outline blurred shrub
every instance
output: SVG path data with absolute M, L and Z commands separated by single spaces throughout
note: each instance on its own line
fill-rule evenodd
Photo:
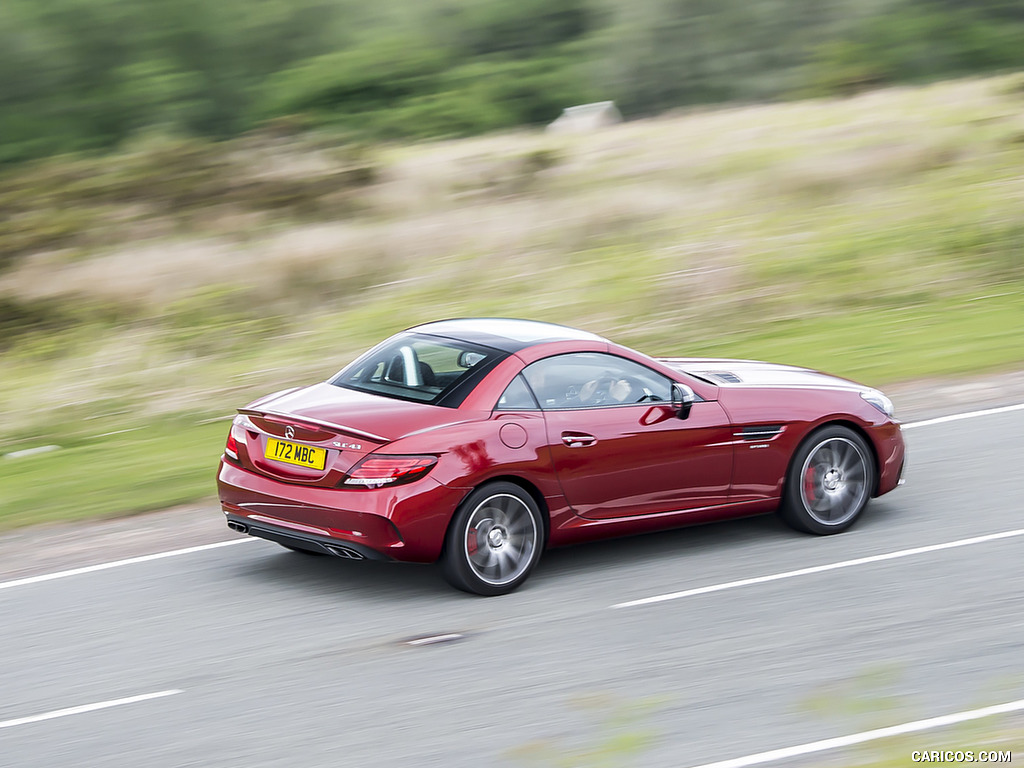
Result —
M 0 272 L 13 265 L 18 258 L 36 252 L 62 247 L 72 243 L 86 225 L 87 215 L 84 211 L 71 208 L 58 210 L 37 209 L 0 217 Z
M 187 223 L 196 216 L 209 217 L 218 210 L 231 208 L 271 214 L 310 215 L 327 208 L 337 217 L 359 208 L 358 194 L 377 178 L 378 167 L 371 155 L 358 147 L 336 146 L 320 149 L 315 141 L 281 140 L 270 134 L 253 134 L 230 143 L 216 143 L 201 139 L 148 134 L 128 143 L 123 152 L 106 156 L 66 155 L 12 167 L 0 176 L 0 272 L 12 266 L 20 257 L 42 251 L 66 248 L 93 248 L 139 238 L 136 230 L 152 233 L 168 230 L 158 223 L 163 220 Z
M 246 291 L 238 286 L 210 286 L 175 302 L 165 309 L 162 320 L 167 329 L 164 339 L 174 349 L 198 356 L 207 356 L 227 353 L 244 347 L 249 343 L 288 331 L 288 322 L 285 316 L 264 306 Z
M 925 80 L 991 70 L 1024 67 L 1024 14 L 1004 16 L 1002 12 L 1012 6 L 1024 8 L 1021 4 L 989 2 L 948 3 L 943 0 L 897 0 L 883 13 L 875 14 L 847 27 L 840 36 L 817 46 L 809 70 L 809 91 L 824 95 L 843 95 L 882 83 Z
M 341 125 L 360 134 L 378 138 L 433 137 L 468 135 L 516 125 L 542 123 L 554 119 L 566 105 L 588 99 L 589 93 L 577 58 L 559 52 L 516 58 L 527 50 L 526 43 L 510 30 L 510 39 L 492 43 L 510 56 L 466 57 L 466 50 L 439 48 L 418 37 L 377 39 L 345 51 L 309 59 L 270 78 L 261 114 L 300 113 L 323 124 Z M 478 44 L 462 41 L 461 45 L 474 49 Z
M 801 91 L 810 96 L 851 95 L 883 83 L 888 77 L 888 73 L 874 56 L 873 46 L 849 40 L 832 40 L 821 44 L 815 51 L 815 58 L 809 81 Z
M 0 7 L 0 161 L 22 160 L 59 152 L 111 147 L 144 127 L 161 126 L 172 131 L 217 136 L 231 135 L 249 127 L 251 97 L 268 75 L 301 58 L 330 50 L 346 38 L 342 21 L 350 13 L 358 19 L 357 3 L 335 0 L 174 0 L 6 0 Z
M 337 114 L 342 122 L 366 112 L 394 105 L 405 99 L 436 89 L 437 75 L 448 66 L 448 57 L 445 52 L 413 37 L 388 37 L 373 40 L 354 48 L 305 60 L 269 78 L 261 111 L 266 116 L 295 112 L 318 115 Z
M 0 351 L 10 346 L 21 336 L 33 332 L 44 332 L 58 330 L 67 326 L 70 321 L 55 302 L 38 301 L 30 302 L 7 297 L 0 297 Z
M 496 54 L 509 54 L 516 58 L 526 58 L 545 55 L 545 51 L 584 36 L 596 26 L 597 16 L 594 4 L 588 0 L 520 0 L 515 3 L 489 2 L 470 5 L 454 16 L 450 25 L 459 31 L 455 44 L 469 56 L 490 56 Z
M 381 0 L 373 5 L 350 0 L 112 0 L 6 0 L 0 6 L 0 163 L 21 162 L 58 153 L 109 150 L 144 132 L 220 139 L 240 135 L 264 123 L 298 126 L 335 125 L 373 139 L 459 135 L 551 120 L 567 105 L 614 98 L 626 114 L 647 114 L 682 105 L 724 101 L 773 99 L 798 94 L 846 94 L 879 84 L 1024 67 L 1024 4 L 1016 0 L 708 0 L 524 0 Z

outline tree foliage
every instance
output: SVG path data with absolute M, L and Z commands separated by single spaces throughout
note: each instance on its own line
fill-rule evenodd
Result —
M 844 94 L 877 84 L 1024 67 L 1024 0 L 629 0 L 382 0 L 372 5 L 352 0 L 126 0 L 5 0 L 0 6 L 0 163 L 64 152 L 111 148 L 142 131 L 218 138 L 232 136 L 268 121 L 300 114 L 307 123 L 336 125 L 374 137 L 455 135 L 553 119 L 564 106 L 592 99 L 615 99 L 627 114 L 644 114 L 682 105 L 731 100 L 777 99 L 803 93 Z

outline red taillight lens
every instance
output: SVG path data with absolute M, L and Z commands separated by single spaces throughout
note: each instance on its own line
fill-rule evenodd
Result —
M 350 470 L 343 484 L 349 486 L 359 486 L 373 488 L 398 485 L 412 482 L 426 475 L 437 462 L 437 456 L 371 456 L 362 460 Z
M 237 441 L 233 433 L 229 432 L 225 448 L 225 453 L 230 457 L 238 461 L 238 448 Z

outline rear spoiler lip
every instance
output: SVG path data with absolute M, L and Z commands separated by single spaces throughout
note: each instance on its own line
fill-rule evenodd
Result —
M 263 417 L 270 416 L 295 422 L 297 424 L 307 424 L 319 427 L 324 427 L 335 431 L 344 432 L 359 437 L 381 443 L 390 443 L 390 439 L 379 435 L 347 426 L 308 417 L 271 410 L 258 408 L 238 408 L 238 413 L 249 416 L 259 416 Z

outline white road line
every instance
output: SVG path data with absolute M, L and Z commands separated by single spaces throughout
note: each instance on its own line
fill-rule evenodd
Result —
M 745 756 L 738 758 L 700 765 L 694 768 L 742 768 L 854 745 L 884 738 L 923 731 L 1007 713 L 1024 710 L 1024 699 L 1008 703 L 931 718 L 863 732 Z
M 436 644 L 450 642 L 464 638 L 464 634 L 452 633 L 433 636 L 425 637 L 407 641 L 406 644 L 412 646 L 420 646 Z
M 0 590 L 84 574 L 118 567 L 188 554 L 258 540 L 254 538 L 244 538 L 225 541 L 131 558 L 127 559 L 29 577 L 4 582 L 0 582 Z
M 950 415 L 916 422 L 906 423 L 902 425 L 903 429 L 908 429 L 925 426 L 990 415 L 1020 410 L 1024 410 L 1024 403 L 976 411 Z
M 785 579 L 878 562 L 977 544 L 1024 535 L 1024 528 L 964 539 L 891 552 L 801 569 L 717 584 L 620 603 L 610 606 L 612 610 L 672 600 Z
M 73 707 L 6 721 L 0 721 L 0 729 L 12 727 L 105 709 L 179 694 L 184 692 L 178 689 L 172 689 L 113 700 Z

